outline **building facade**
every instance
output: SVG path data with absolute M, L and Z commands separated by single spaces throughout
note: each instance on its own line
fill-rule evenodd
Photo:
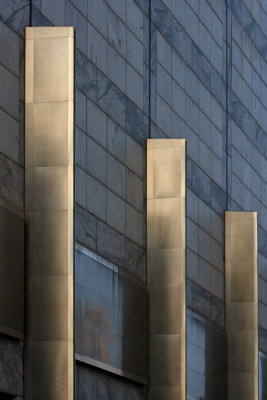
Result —
M 168 352 L 159 352 L 155 382 L 151 345 L 151 314 L 175 315 L 181 304 L 177 297 L 170 297 L 165 308 L 161 297 L 155 296 L 150 284 L 152 263 L 148 250 L 148 190 L 151 179 L 147 154 L 149 140 L 167 139 L 186 140 L 184 211 L 185 232 L 185 293 L 184 362 L 176 361 L 184 368 L 184 378 L 187 399 L 238 399 L 229 392 L 233 380 L 238 388 L 244 387 L 243 399 L 267 399 L 267 116 L 266 111 L 267 1 L 260 0 L 0 0 L 0 333 L 0 399 L 24 399 L 102 399 L 182 399 L 186 395 L 153 391 L 153 385 L 172 386 L 171 365 L 162 361 Z M 47 204 L 60 184 L 41 186 L 32 194 L 33 178 L 29 178 L 32 169 L 30 133 L 40 133 L 41 159 L 45 146 L 41 131 L 53 111 L 44 111 L 45 123 L 38 125 L 40 110 L 32 117 L 34 129 L 29 122 L 31 104 L 59 102 L 75 104 L 67 110 L 68 134 L 74 132 L 72 169 L 73 203 L 68 209 L 75 224 L 61 225 L 60 216 L 40 219 L 32 196 Z M 225 212 L 257 212 L 257 225 L 248 241 L 254 240 L 253 271 L 257 273 L 253 295 L 257 295 L 252 313 L 256 325 L 253 338 L 253 365 L 248 360 L 248 371 L 234 365 L 240 376 L 231 378 L 231 355 L 237 347 L 230 335 L 227 264 L 228 260 Z M 57 85 L 64 74 L 46 76 L 43 88 L 51 90 L 45 99 L 38 88 L 40 72 L 50 68 L 55 57 L 67 71 L 69 93 L 62 99 Z M 66 298 L 59 279 L 61 272 L 59 264 L 70 249 L 65 266 L 73 259 Z M 48 129 L 52 138 L 59 137 L 65 121 L 57 110 Z M 29 27 L 74 27 L 44 37 L 42 31 L 25 31 Z M 238 378 L 250 370 L 258 384 L 251 392 Z M 68 334 L 66 341 L 71 345 L 57 353 L 63 324 Z M 63 143 L 52 143 L 56 152 L 50 158 L 56 164 L 62 155 Z M 58 241 L 67 231 L 71 237 L 68 248 Z M 54 51 L 43 40 L 61 38 Z M 39 50 L 46 64 L 35 65 L 34 56 Z M 32 216 L 36 209 L 38 229 L 32 231 Z M 250 274 L 242 263 L 239 280 Z M 44 343 L 54 342 L 49 358 Z M 69 312 L 65 327 L 62 315 L 63 307 Z M 34 93 L 29 101 L 29 82 L 30 75 Z M 68 389 L 63 390 L 65 365 Z M 248 353 L 247 342 L 243 342 L 241 353 Z M 34 44 L 28 44 L 25 64 L 25 39 Z M 169 354 L 175 353 L 175 345 L 170 345 Z M 47 291 L 43 290 L 48 280 L 52 282 Z M 47 253 L 43 244 L 50 238 Z M 64 53 L 66 36 L 69 53 Z M 160 167 L 164 176 L 165 162 Z M 240 301 L 247 304 L 249 300 L 245 297 Z M 249 289 L 244 282 L 244 294 Z

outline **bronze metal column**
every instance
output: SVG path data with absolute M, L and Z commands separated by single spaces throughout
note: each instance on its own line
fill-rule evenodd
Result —
M 25 214 L 27 234 L 26 296 L 25 363 L 25 400 L 70 400 L 74 398 L 73 393 L 73 253 L 74 238 L 73 233 L 73 152 L 74 56 L 74 29 L 70 27 L 57 27 L 37 28 L 26 28 L 26 74 L 25 97 L 26 109 L 25 150 Z
M 186 396 L 186 311 L 185 288 L 185 154 L 186 144 L 184 139 L 149 139 L 147 143 L 147 259 L 149 298 L 150 328 L 150 391 L 150 400 L 185 400 Z
M 258 277 L 257 264 L 257 212 L 226 212 L 225 217 L 226 291 L 226 324 L 228 339 L 228 400 L 234 400 L 238 399 L 247 400 L 258 400 L 258 296 L 257 281 Z

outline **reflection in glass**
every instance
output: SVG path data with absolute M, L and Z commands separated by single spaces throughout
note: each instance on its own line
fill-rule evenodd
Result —
M 224 331 L 207 321 L 203 318 L 188 310 L 187 313 L 187 400 L 209 400 L 213 399 L 220 400 L 225 400 L 227 397 L 227 358 L 226 335 Z
M 265 400 L 267 397 L 267 355 L 261 352 L 259 352 L 259 400 Z
M 76 244 L 76 273 L 75 278 L 76 330 L 76 353 L 84 357 L 83 360 L 91 364 L 93 360 L 99 362 L 98 366 L 110 370 L 108 366 L 113 368 L 113 371 L 144 383 L 147 377 L 147 305 L 148 299 L 146 287 L 129 274 L 86 248 Z

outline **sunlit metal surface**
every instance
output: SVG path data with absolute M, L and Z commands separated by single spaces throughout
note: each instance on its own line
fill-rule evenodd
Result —
M 188 309 L 187 314 L 187 400 L 211 399 L 222 400 L 227 400 L 227 339 L 225 330 L 216 326 Z
M 148 139 L 147 144 L 147 264 L 149 295 L 150 332 L 149 336 L 150 340 L 150 386 L 149 395 L 152 400 L 185 400 L 186 396 L 185 384 L 186 380 L 186 328 L 185 317 L 186 313 L 185 300 L 185 152 L 186 144 L 184 139 Z
M 0 332 L 22 339 L 24 331 L 24 218 L 17 212 L 12 209 L 7 208 L 6 204 L 0 204 Z
M 226 276 L 226 323 L 228 339 L 228 400 L 234 400 L 238 399 L 247 400 L 258 400 L 258 314 L 257 265 L 257 213 L 251 212 L 225 212 L 225 244 Z
M 148 315 L 148 295 L 146 286 L 126 272 L 89 250 L 76 243 L 75 270 L 76 337 L 75 337 L 76 359 L 89 364 L 143 383 L 147 383 L 147 349 L 148 331 L 147 327 Z
M 73 101 L 74 85 L 73 80 L 74 58 L 74 30 L 70 27 L 26 28 L 26 70 L 25 101 L 26 105 L 25 126 L 25 212 L 27 235 L 26 295 L 27 323 L 25 333 L 25 400 L 43 399 L 69 400 L 73 399 L 73 271 L 73 119 Z

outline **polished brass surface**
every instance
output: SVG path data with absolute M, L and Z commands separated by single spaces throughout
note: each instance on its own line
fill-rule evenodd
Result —
M 0 332 L 22 339 L 24 331 L 24 219 L 12 210 L 0 205 Z
M 150 322 L 149 331 L 150 349 L 149 398 L 155 400 L 185 400 L 186 396 L 186 312 L 185 289 L 185 156 L 186 144 L 184 139 L 148 139 L 147 144 L 147 266 L 149 294 L 149 306 Z
M 73 286 L 73 242 L 73 194 L 74 188 L 73 163 L 74 151 L 73 147 L 74 39 L 74 31 L 72 27 L 37 28 L 26 28 L 25 111 L 25 215 L 27 238 L 26 291 L 26 310 L 27 314 L 25 334 L 25 399 L 73 400 L 74 396 L 74 355 Z
M 130 274 L 77 243 L 76 242 L 75 265 L 75 301 L 76 309 L 75 318 L 76 328 L 75 343 L 76 359 L 82 362 L 128 378 L 141 383 L 147 383 L 148 339 L 148 293 L 146 285 L 135 278 Z
M 258 400 L 258 296 L 257 281 L 258 277 L 257 266 L 257 213 L 253 212 L 225 212 L 225 255 L 226 277 L 226 324 L 228 340 L 228 399 L 231 400 L 241 399 L 246 400 Z

